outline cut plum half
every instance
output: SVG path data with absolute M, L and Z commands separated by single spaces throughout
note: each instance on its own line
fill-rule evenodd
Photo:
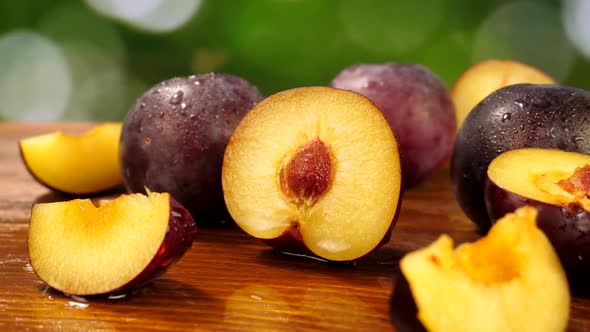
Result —
M 94 127 L 81 135 L 69 135 L 60 131 L 42 135 L 26 138 L 19 141 L 19 147 L 23 161 L 31 175 L 42 184 L 54 190 L 70 194 L 92 194 L 112 189 L 121 184 L 122 180 L 118 159 L 118 149 L 122 123 L 105 123 Z
M 590 276 L 590 266 L 587 262 L 590 258 L 590 155 L 553 149 L 526 148 L 513 150 L 501 154 L 490 163 L 487 173 L 485 188 L 485 200 L 490 219 L 494 222 L 505 214 L 525 205 L 531 205 L 539 210 L 538 224 L 548 237 L 555 248 L 570 279 L 584 279 Z
M 399 211 L 402 184 L 399 153 L 393 132 L 378 108 L 365 97 L 355 92 L 325 87 L 308 87 L 285 91 L 266 98 L 249 112 L 233 133 L 224 156 L 222 179 L 225 201 L 232 218 L 244 231 L 283 252 L 310 254 L 332 261 L 350 261 L 364 256 L 389 241 L 389 236 Z
M 90 199 L 79 199 L 63 202 L 35 204 L 32 209 L 28 241 L 29 257 L 33 268 L 37 275 L 52 288 L 68 294 L 77 295 L 95 295 L 124 293 L 142 286 L 160 275 L 175 262 L 190 248 L 196 233 L 196 225 L 190 213 L 167 193 L 150 193 L 146 196 L 141 194 L 122 195 L 114 200 L 103 200 L 97 208 Z

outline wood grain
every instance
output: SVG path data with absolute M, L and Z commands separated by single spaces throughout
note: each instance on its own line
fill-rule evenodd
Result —
M 19 138 L 59 130 L 75 133 L 88 129 L 93 124 L 36 124 L 0 123 L 0 204 L 0 331 L 40 330 L 55 331 L 336 331 L 396 331 L 390 320 L 389 299 L 394 286 L 394 277 L 399 259 L 408 251 L 428 244 L 444 232 L 450 234 L 458 243 L 479 238 L 474 225 L 460 212 L 450 188 L 448 170 L 443 170 L 423 184 L 405 192 L 400 217 L 389 244 L 367 258 L 355 264 L 334 264 L 276 253 L 236 228 L 200 229 L 196 241 L 186 255 L 162 277 L 134 294 L 120 299 L 87 300 L 65 296 L 50 289 L 36 277 L 28 261 L 27 246 L 28 220 L 32 203 L 71 199 L 71 197 L 52 192 L 33 180 L 20 160 L 17 142 Z M 571 318 L 568 331 L 590 331 L 590 300 L 585 297 L 574 297 L 571 306 Z

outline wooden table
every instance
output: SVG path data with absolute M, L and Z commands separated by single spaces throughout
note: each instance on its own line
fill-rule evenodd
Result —
M 0 331 L 40 330 L 60 331 L 275 331 L 396 331 L 391 322 L 389 301 L 394 285 L 394 275 L 399 259 L 408 251 L 430 243 L 443 232 L 450 234 L 457 242 L 470 241 L 478 238 L 474 225 L 462 214 L 450 190 L 448 169 L 441 171 L 421 186 L 408 190 L 405 194 L 400 217 L 389 244 L 358 264 L 330 264 L 304 258 L 286 256 L 274 252 L 236 228 L 218 229 L 199 229 L 197 240 L 185 256 L 162 277 L 144 288 L 137 294 L 120 299 L 89 301 L 65 296 L 50 289 L 36 277 L 28 260 L 26 243 L 30 210 L 32 203 L 72 199 L 50 191 L 33 180 L 24 167 L 19 157 L 17 139 L 61 129 L 67 132 L 82 132 L 91 124 L 38 124 L 0 123 Z M 573 297 L 569 331 L 590 331 L 590 298 Z

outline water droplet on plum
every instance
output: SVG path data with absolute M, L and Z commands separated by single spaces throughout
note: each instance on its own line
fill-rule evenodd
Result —
M 183 99 L 184 94 L 182 90 L 179 90 L 173 94 L 170 100 L 170 104 L 175 105 L 177 105 L 181 103 Z
M 506 121 L 511 119 L 511 113 L 504 113 L 502 116 L 502 122 Z

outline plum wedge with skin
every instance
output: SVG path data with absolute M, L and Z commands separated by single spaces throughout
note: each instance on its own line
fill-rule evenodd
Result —
M 571 298 L 567 279 L 554 249 L 544 233 L 536 226 L 537 210 L 531 207 L 524 207 L 506 215 L 493 226 L 486 236 L 474 242 L 462 244 L 454 248 L 453 240 L 447 235 L 442 235 L 430 245 L 407 254 L 399 261 L 403 279 L 397 281 L 391 301 L 392 321 L 400 331 L 421 331 L 420 326 L 431 332 L 469 332 L 473 331 L 488 332 L 504 331 L 533 332 L 553 332 L 564 331 L 568 323 Z M 404 312 L 411 317 L 400 317 Z
M 35 204 L 32 209 L 28 240 L 29 257 L 35 273 L 52 288 L 67 294 L 83 296 L 114 294 L 125 294 L 144 285 L 162 274 L 180 258 L 191 246 L 196 234 L 196 225 L 190 213 L 167 193 L 156 193 L 148 192 L 147 196 L 142 194 L 122 195 L 114 200 L 103 200 L 97 208 L 90 199 L 79 199 L 63 202 Z
M 525 205 L 533 206 L 539 210 L 538 225 L 546 234 L 555 248 L 571 280 L 586 279 L 590 276 L 590 214 L 590 155 L 553 149 L 528 148 L 509 151 L 498 156 L 490 163 L 487 174 L 485 190 L 485 200 L 490 219 L 494 222 L 505 214 Z
M 66 134 L 60 131 L 37 136 L 24 138 L 19 141 L 19 147 L 22 159 L 30 174 L 40 183 L 54 190 L 70 194 L 92 194 L 115 188 L 122 183 L 122 179 L 118 161 L 118 147 L 122 123 L 105 123 L 96 126 L 80 135 L 74 135 Z
M 365 97 L 355 92 L 325 87 L 306 87 L 281 92 L 263 100 L 249 112 L 238 126 L 231 137 L 224 156 L 222 179 L 225 201 L 232 218 L 244 231 L 283 252 L 311 254 L 332 261 L 351 261 L 366 255 L 387 242 L 398 213 L 401 196 L 401 166 L 395 138 L 391 129 L 378 108 Z

